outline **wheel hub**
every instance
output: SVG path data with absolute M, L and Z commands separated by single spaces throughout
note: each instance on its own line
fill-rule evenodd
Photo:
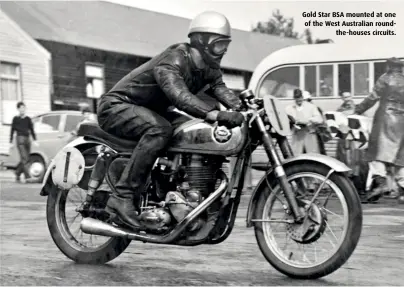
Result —
M 31 164 L 30 168 L 30 172 L 31 176 L 35 177 L 39 177 L 39 175 L 43 173 L 44 169 L 43 165 L 41 163 L 35 162 Z
M 308 244 L 313 242 L 320 238 L 324 231 L 326 226 L 326 213 L 319 208 L 314 202 L 310 208 L 310 209 L 306 211 L 304 206 L 300 206 L 302 212 L 307 214 L 305 218 L 302 223 L 287 223 L 287 232 L 290 237 L 295 241 L 299 243 Z M 311 202 L 307 200 L 301 200 L 301 203 L 298 205 L 307 205 Z

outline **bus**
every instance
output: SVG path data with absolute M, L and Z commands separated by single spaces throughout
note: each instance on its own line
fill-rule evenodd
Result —
M 293 103 L 293 90 L 297 88 L 311 93 L 313 102 L 324 111 L 335 111 L 342 103 L 340 96 L 343 92 L 350 92 L 356 105 L 371 93 L 376 81 L 385 71 L 385 63 L 388 58 L 395 57 L 403 61 L 404 57 L 404 51 L 400 45 L 395 45 L 389 41 L 373 47 L 365 46 L 359 44 L 341 44 L 333 43 L 308 45 L 308 44 L 287 47 L 274 52 L 262 60 L 254 71 L 248 87 L 259 97 L 263 97 L 268 94 L 278 97 L 287 105 Z M 363 115 L 372 117 L 378 105 L 376 105 Z
M 350 92 L 356 105 L 370 94 L 378 78 L 385 72 L 387 59 L 393 57 L 404 60 L 404 51 L 401 47 L 403 43 L 394 44 L 391 39 L 380 37 L 381 41 L 385 41 L 374 46 L 364 45 L 360 43 L 340 44 L 336 43 L 316 44 L 311 45 L 305 44 L 287 47 L 272 53 L 262 60 L 253 72 L 248 88 L 252 90 L 257 96 L 262 98 L 269 94 L 277 97 L 284 103 L 285 107 L 293 103 L 293 90 L 297 88 L 311 93 L 314 104 L 321 108 L 324 112 L 336 110 L 342 103 L 340 96 L 343 92 Z M 332 140 L 326 144 L 327 155 L 335 156 L 337 140 Z M 259 148 L 253 157 L 253 162 L 258 162 L 267 159 Z M 376 104 L 373 108 L 369 109 L 364 115 L 372 118 L 379 104 Z

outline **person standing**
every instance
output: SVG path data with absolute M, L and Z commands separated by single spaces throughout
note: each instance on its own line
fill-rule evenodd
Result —
M 294 96 L 295 104 L 286 107 L 286 112 L 293 120 L 295 122 L 293 130 L 292 141 L 292 148 L 295 155 L 301 154 L 305 151 L 308 152 L 319 153 L 320 151 L 318 140 L 315 127 L 317 124 L 321 124 L 323 122 L 323 118 L 320 113 L 317 107 L 313 104 L 309 103 L 303 99 L 302 91 L 299 89 L 294 89 Z
M 26 108 L 25 104 L 22 102 L 17 102 L 17 108 L 19 112 L 19 115 L 14 117 L 12 123 L 10 137 L 10 142 L 12 145 L 14 133 L 16 133 L 16 142 L 17 148 L 19 152 L 20 157 L 20 161 L 17 167 L 15 172 L 16 176 L 16 181 L 20 183 L 20 177 L 23 172 L 25 177 L 26 182 L 33 182 L 28 170 L 29 159 L 31 146 L 31 142 L 29 137 L 30 133 L 36 145 L 36 135 L 33 126 L 33 124 L 30 117 L 26 116 L 25 112 Z
M 351 140 L 347 140 L 343 138 L 340 138 L 337 143 L 336 158 L 340 161 L 344 163 L 353 170 L 349 173 L 348 173 L 358 192 L 362 203 L 367 203 L 366 183 L 368 175 L 369 170 L 368 163 L 364 160 L 365 156 L 366 150 L 355 149 L 355 143 Z M 353 100 L 350 92 L 342 92 L 341 97 L 343 103 L 338 107 L 336 111 L 348 116 L 355 114 L 355 104 Z M 345 126 L 344 129 L 349 130 L 348 126 Z
M 336 155 L 336 158 L 342 162 L 343 162 L 349 166 L 352 166 L 354 143 L 351 141 L 346 140 L 347 139 L 342 139 L 342 138 L 338 140 Z M 343 102 L 340 107 L 335 111 L 340 112 L 346 116 L 353 115 L 355 111 L 355 104 L 350 93 L 348 92 L 344 92 L 341 94 L 341 98 Z
M 391 165 L 395 167 L 396 179 L 399 190 L 398 202 L 404 205 L 404 103 L 404 76 L 402 72 L 403 64 L 399 59 L 393 57 L 387 60 L 387 66 L 386 73 L 379 77 L 375 85 L 373 92 L 358 105 L 356 106 L 355 113 L 360 115 L 372 107 L 380 100 L 380 103 L 374 117 L 368 148 L 368 157 L 370 169 L 373 175 L 373 181 L 374 187 L 368 196 L 368 201 L 377 201 L 383 194 L 389 190 L 387 182 L 387 170 L 386 165 Z
M 317 108 L 323 120 L 320 124 L 315 124 L 315 127 L 317 139 L 319 146 L 319 150 L 321 154 L 326 155 L 327 155 L 325 145 L 325 143 L 329 141 L 332 137 L 330 133 L 329 129 L 325 122 L 324 115 L 322 109 L 313 103 L 311 94 L 307 91 L 303 91 L 303 99 Z

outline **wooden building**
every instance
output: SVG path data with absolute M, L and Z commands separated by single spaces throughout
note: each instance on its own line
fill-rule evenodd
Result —
M 78 109 L 80 104 L 86 103 L 91 106 L 95 106 L 96 99 L 104 92 L 108 90 L 123 76 L 172 44 L 182 42 L 187 42 L 187 31 L 190 20 L 183 18 L 102 1 L 39 1 L 19 2 L 0 2 L 0 8 L 19 24 L 25 31 L 51 53 L 52 61 L 52 110 L 69 109 Z M 266 56 L 272 52 L 281 48 L 302 43 L 297 40 L 243 31 L 234 29 L 231 46 L 223 61 L 224 80 L 231 89 L 238 91 L 246 88 L 252 72 L 258 63 Z
M 0 153 L 7 153 L 9 148 L 9 140 L 11 123 L 13 118 L 17 113 L 16 104 L 20 101 L 24 101 L 27 106 L 27 114 L 30 116 L 49 111 L 51 104 L 51 81 L 50 64 L 51 56 L 49 52 L 45 49 L 0 9 Z

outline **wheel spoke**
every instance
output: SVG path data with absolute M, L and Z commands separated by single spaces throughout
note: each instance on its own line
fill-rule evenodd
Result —
M 340 215 L 335 213 L 324 207 L 322 209 L 331 214 L 338 217 L 338 218 L 343 219 L 343 216 Z
M 338 242 L 338 238 L 337 238 L 329 225 L 327 220 L 325 221 L 327 229 L 329 229 L 336 241 Z
M 80 216 L 82 216 L 80 212 L 75 211 L 75 208 L 82 204 L 83 192 L 85 192 L 82 188 L 77 187 L 71 189 L 67 191 L 59 191 L 56 205 L 54 210 L 58 210 L 57 215 L 60 219 L 59 224 L 61 224 L 59 229 L 62 237 L 73 247 L 79 251 L 91 252 L 91 249 L 97 249 L 111 241 L 114 238 L 106 237 L 102 237 L 102 240 L 95 242 L 92 235 L 84 233 L 81 229 L 79 224 L 75 224 Z
M 77 215 L 73 217 L 70 221 L 66 222 L 68 223 L 69 230 L 70 228 L 70 227 L 80 214 L 81 213 L 77 213 Z
M 308 262 L 306 263 L 312 264 L 312 263 L 308 258 L 305 251 L 304 246 L 305 245 L 299 244 L 299 246 L 301 249 L 303 253 L 303 261 Z

